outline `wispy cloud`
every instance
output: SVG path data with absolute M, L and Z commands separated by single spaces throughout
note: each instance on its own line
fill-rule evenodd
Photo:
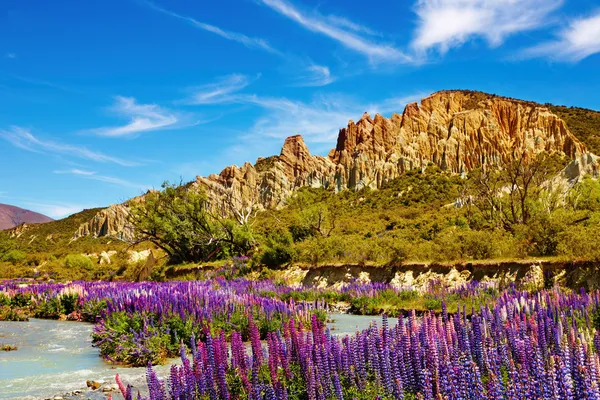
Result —
M 421 93 L 402 97 L 384 99 L 366 106 L 362 102 L 351 98 L 347 95 L 341 94 L 319 95 L 309 102 L 303 102 L 282 98 L 253 96 L 244 96 L 246 102 L 261 108 L 265 110 L 264 116 L 255 121 L 245 134 L 240 137 L 241 142 L 229 149 L 233 152 L 248 157 L 255 155 L 264 155 L 264 149 L 266 145 L 280 146 L 286 137 L 296 134 L 301 134 L 313 153 L 324 154 L 334 146 L 340 128 L 345 127 L 350 119 L 356 120 L 366 111 L 374 115 L 375 113 L 388 114 L 392 112 L 402 112 L 404 105 L 417 100 L 421 97 Z
M 16 59 L 17 57 L 16 53 L 15 53 L 10 52 L 5 54 L 5 57 L 9 59 Z
M 57 170 L 53 172 L 56 174 L 65 174 L 79 176 L 83 178 L 88 179 L 109 183 L 121 186 L 139 189 L 143 191 L 148 189 L 152 186 L 148 185 L 144 185 L 136 183 L 126 180 L 112 176 L 100 175 L 93 171 L 90 171 L 78 169 L 70 169 L 68 170 Z
M 241 74 L 232 74 L 224 77 L 217 78 L 214 82 L 189 89 L 193 93 L 190 98 L 186 100 L 187 103 L 200 105 L 203 104 L 214 104 L 232 101 L 232 95 L 248 86 L 252 81 L 248 76 Z
M 337 94 L 316 96 L 311 102 L 304 102 L 281 97 L 271 97 L 239 92 L 247 86 L 239 84 L 223 84 L 218 86 L 219 90 L 201 90 L 201 99 L 210 99 L 210 101 L 195 103 L 198 104 L 217 103 L 240 104 L 258 107 L 266 111 L 265 116 L 256 120 L 250 130 L 243 136 L 254 142 L 256 138 L 271 139 L 283 139 L 288 136 L 296 134 L 302 134 L 307 142 L 318 143 L 333 143 L 340 128 L 346 125 L 349 119 L 359 117 L 366 111 L 374 113 L 388 114 L 392 112 L 402 112 L 404 105 L 425 96 L 425 91 L 402 97 L 388 98 L 381 101 L 369 104 L 354 100 L 348 95 Z M 237 74 L 229 78 L 220 79 L 220 82 L 247 82 Z M 321 71 L 321 77 L 328 77 L 328 71 Z M 204 95 L 211 92 L 210 96 Z
M 115 99 L 115 104 L 109 109 L 114 113 L 130 120 L 128 124 L 120 126 L 96 128 L 88 131 L 99 136 L 114 137 L 134 137 L 142 133 L 152 131 L 166 129 L 174 129 L 192 126 L 202 122 L 198 121 L 192 122 L 190 116 L 163 108 L 155 104 L 139 104 L 134 97 L 117 96 Z
M 359 33 L 362 33 L 373 36 L 383 36 L 381 33 L 363 25 L 357 23 L 340 16 L 330 15 L 326 17 L 330 23 L 339 27 L 349 29 Z
M 6 140 L 14 146 L 24 150 L 40 153 L 46 153 L 62 155 L 85 159 L 97 162 L 112 163 L 127 167 L 139 165 L 139 163 L 110 156 L 103 153 L 91 150 L 85 147 L 45 140 L 40 139 L 32 134 L 29 130 L 17 126 L 13 126 L 8 130 L 4 130 L 0 129 L 0 139 Z
M 548 22 L 550 14 L 562 5 L 563 0 L 418 0 L 415 11 L 419 19 L 412 46 L 417 51 L 424 51 L 435 48 L 444 53 L 453 47 L 457 47 L 474 38 L 485 38 L 490 46 L 497 46 L 503 43 L 508 36 L 521 32 L 538 28 Z
M 64 92 L 80 94 L 81 92 L 78 90 L 68 87 L 62 85 L 57 83 L 35 78 L 28 77 L 10 73 L 8 73 L 7 76 L 12 79 L 26 83 L 31 85 L 40 86 L 46 87 L 59 90 Z
M 254 49 L 259 49 L 273 54 L 282 55 L 279 51 L 271 46 L 266 40 L 260 38 L 250 37 L 244 34 L 223 29 L 214 25 L 199 21 L 191 17 L 185 16 L 163 8 L 150 1 L 142 1 L 142 3 L 157 11 L 178 19 L 182 20 L 197 28 L 217 35 L 223 38 L 240 43 L 249 48 Z
M 52 218 L 57 219 L 63 218 L 81 211 L 87 208 L 92 208 L 91 206 L 78 204 L 64 203 L 42 203 L 30 201 L 26 201 L 22 204 L 25 204 L 29 208 L 34 209 L 39 212 Z
M 96 172 L 83 170 L 79 169 L 70 169 L 68 170 L 57 170 L 53 172 L 56 174 L 68 174 L 86 176 L 92 176 L 96 174 Z
M 290 3 L 284 0 L 259 0 L 265 5 L 309 30 L 326 36 L 340 43 L 344 46 L 363 55 L 368 57 L 372 62 L 391 61 L 398 62 L 413 62 L 412 58 L 390 44 L 380 43 L 360 35 L 360 29 L 358 25 L 350 27 L 347 20 L 337 17 L 332 18 L 322 15 L 315 11 L 310 13 L 302 11 Z
M 600 53 L 600 10 L 598 10 L 590 16 L 572 20 L 567 27 L 558 33 L 556 39 L 551 41 L 546 42 L 525 50 L 522 54 L 526 57 L 545 57 L 557 61 L 576 62 L 596 53 Z
M 329 67 L 313 64 L 312 64 L 307 67 L 307 74 L 300 76 L 296 85 L 296 86 L 317 87 L 325 86 L 335 81 L 336 79 L 331 73 Z

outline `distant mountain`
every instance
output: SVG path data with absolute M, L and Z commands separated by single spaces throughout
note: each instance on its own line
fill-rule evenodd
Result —
M 4 204 L 0 204 L 0 230 L 4 230 L 9 229 L 24 223 L 44 223 L 53 221 L 53 219 L 44 215 L 14 206 Z

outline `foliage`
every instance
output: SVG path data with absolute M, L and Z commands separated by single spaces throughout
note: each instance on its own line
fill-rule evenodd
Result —
M 575 107 L 557 106 L 547 104 L 551 111 L 557 115 L 566 122 L 567 126 L 572 133 L 587 146 L 590 151 L 595 154 L 600 154 L 600 112 L 588 109 Z
M 4 352 L 14 351 L 18 350 L 18 347 L 15 345 L 6 344 L 0 343 L 0 351 L 6 351 Z
M 3 261 L 8 262 L 14 265 L 18 264 L 26 259 L 26 254 L 23 252 L 19 250 L 10 250 L 4 254 L 1 259 Z
M 296 262 L 313 265 L 334 264 L 396 265 L 418 261 L 454 262 L 462 261 L 564 256 L 595 260 L 598 256 L 594 248 L 600 248 L 600 236 L 588 235 L 577 240 L 568 234 L 600 227 L 600 184 L 595 179 L 585 178 L 567 193 L 551 179 L 564 165 L 564 158 L 541 152 L 534 160 L 520 159 L 503 169 L 473 172 L 465 179 L 444 172 L 435 167 L 428 167 L 424 172 L 410 171 L 393 180 L 386 182 L 380 190 L 345 191 L 337 194 L 330 190 L 309 188 L 301 189 L 285 208 L 258 213 L 254 227 L 261 245 L 255 259 L 264 265 L 275 266 Z M 570 251 L 569 241 L 579 240 Z M 584 223 L 584 228 L 574 228 Z
M 289 263 L 295 258 L 295 253 L 292 247 L 293 240 L 292 238 L 292 234 L 284 231 L 273 230 L 266 235 L 264 246 L 260 255 L 260 263 L 269 267 L 279 267 Z
M 203 261 L 235 255 L 245 255 L 254 245 L 254 240 L 251 228 L 248 223 L 241 224 L 237 221 L 229 218 L 218 210 L 214 204 L 210 204 L 206 195 L 199 189 L 191 189 L 185 186 L 178 186 L 165 183 L 161 192 L 149 192 L 142 201 L 131 205 L 131 223 L 140 242 L 147 241 L 151 242 L 164 251 L 173 263 L 192 261 Z
M 79 254 L 70 254 L 65 257 L 64 262 L 64 266 L 67 268 L 82 271 L 92 271 L 93 265 L 89 257 Z

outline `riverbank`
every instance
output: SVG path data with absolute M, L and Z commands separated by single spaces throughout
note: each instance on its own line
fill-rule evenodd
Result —
M 5 372 L 0 377 L 0 399 L 23 399 L 106 400 L 110 394 L 114 400 L 124 399 L 116 387 L 115 377 L 117 373 L 137 391 L 147 395 L 146 368 L 130 368 L 114 366 L 103 361 L 97 348 L 92 347 L 91 336 L 93 329 L 93 324 L 83 322 L 52 320 L 44 320 L 32 318 L 27 322 L 0 322 L 0 331 L 5 339 L 19 344 L 19 350 L 6 357 L 0 357 L 0 369 Z M 336 314 L 331 316 L 332 321 L 327 324 L 333 335 L 347 335 L 369 327 L 372 322 L 381 323 L 381 318 L 375 317 L 343 315 Z M 161 379 L 167 376 L 172 365 L 181 365 L 180 359 L 172 359 L 166 365 L 154 367 Z M 94 382 L 98 385 L 94 391 L 91 387 Z M 390 323 L 396 324 L 396 319 L 390 319 Z

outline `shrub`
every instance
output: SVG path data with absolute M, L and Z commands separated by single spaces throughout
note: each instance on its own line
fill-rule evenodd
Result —
M 22 262 L 26 259 L 26 255 L 24 252 L 17 250 L 10 250 L 5 254 L 3 255 L 2 260 L 3 261 L 11 263 L 14 265 L 16 265 Z
M 278 267 L 289 263 L 294 259 L 295 253 L 294 249 L 292 247 L 292 236 L 289 232 L 276 230 L 271 232 L 270 232 L 265 241 L 262 253 L 259 259 L 260 263 L 269 267 Z
M 595 228 L 583 226 L 570 226 L 558 235 L 557 254 L 573 258 L 583 258 L 593 260 L 595 261 L 600 259 L 600 242 Z
M 294 242 L 300 242 L 313 235 L 313 233 L 310 227 L 300 224 L 293 224 L 289 226 L 289 231 L 293 238 Z
M 93 264 L 89 257 L 79 254 L 70 254 L 65 257 L 64 266 L 69 269 L 77 271 L 91 271 L 93 268 Z

